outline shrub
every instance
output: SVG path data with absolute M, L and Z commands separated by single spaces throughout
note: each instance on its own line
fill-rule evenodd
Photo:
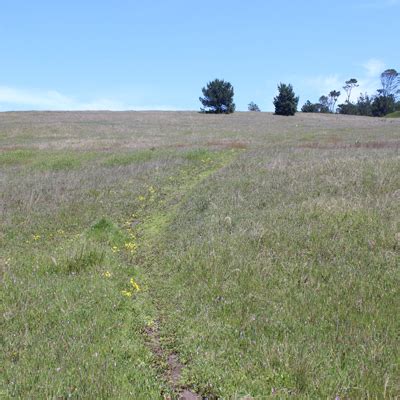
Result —
M 253 102 L 250 102 L 248 105 L 248 111 L 256 112 L 260 112 L 261 111 L 257 104 Z

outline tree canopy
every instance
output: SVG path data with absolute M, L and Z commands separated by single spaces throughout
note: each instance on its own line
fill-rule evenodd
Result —
M 297 111 L 297 106 L 299 101 L 299 97 L 296 97 L 292 85 L 288 84 L 280 83 L 278 86 L 278 96 L 274 97 L 275 115 L 293 116 Z
M 202 92 L 204 97 L 198 97 L 203 106 L 201 109 L 202 112 L 219 114 L 224 113 L 233 113 L 235 110 L 235 105 L 233 101 L 234 89 L 231 83 L 219 79 L 215 79 L 207 84 L 207 86 L 202 88 Z

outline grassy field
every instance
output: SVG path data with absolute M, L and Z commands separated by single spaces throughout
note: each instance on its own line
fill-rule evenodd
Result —
M 396 112 L 391 113 L 386 116 L 389 118 L 400 118 L 400 111 L 396 111 Z
M 238 113 L 218 116 L 186 112 L 118 112 L 0 113 L 0 247 L 1 307 L 0 398 L 175 399 L 186 387 L 199 396 L 216 398 L 385 399 L 400 398 L 400 120 L 313 114 L 280 117 L 265 113 Z

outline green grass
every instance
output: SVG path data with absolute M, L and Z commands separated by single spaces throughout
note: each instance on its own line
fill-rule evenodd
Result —
M 400 111 L 396 111 L 396 112 L 391 113 L 385 116 L 388 118 L 400 118 Z
M 37 153 L 38 152 L 36 152 L 32 150 L 15 150 L 11 151 L 0 153 L 0 165 L 5 166 L 3 165 L 8 165 L 26 163 L 30 161 L 34 158 Z
M 93 152 L 49 151 L 40 151 L 29 149 L 21 149 L 19 150 L 13 150 L 0 153 L 0 166 L 6 167 L 9 166 L 25 166 L 40 170 L 55 171 L 74 169 L 81 167 L 83 163 L 86 163 L 96 158 L 99 155 Z
M 22 150 L 3 149 L 0 155 L 0 237 L 1 309 L 0 398 L 161 398 L 175 395 L 179 387 L 188 387 L 209 398 L 269 398 L 273 392 L 277 398 L 395 398 L 400 396 L 399 334 L 400 284 L 399 256 L 400 242 L 400 166 L 396 144 L 400 137 L 400 124 L 368 119 L 306 116 L 278 119 L 267 114 L 253 116 L 250 125 L 247 114 L 234 114 L 236 130 L 210 115 L 182 114 L 159 123 L 160 114 L 144 114 L 143 130 L 134 139 L 142 143 L 145 132 L 151 139 L 151 149 L 102 149 L 104 136 L 115 134 L 115 118 L 132 118 L 134 127 L 139 117 L 110 113 L 103 124 L 97 115 L 93 129 L 102 133 L 102 138 L 83 136 L 80 151 L 30 147 Z M 168 353 L 177 353 L 184 366 L 178 388 L 166 379 Z M 145 331 L 157 323 L 163 354 L 154 354 Z M 173 148 L 160 133 L 165 125 L 173 132 L 192 132 Z M 247 149 L 231 149 L 225 141 L 227 132 L 248 144 Z M 77 131 L 92 124 L 81 116 L 68 115 Z M 384 143 L 380 146 L 335 147 L 335 143 L 364 142 Z M 329 148 L 304 148 L 304 140 L 331 143 Z M 18 130 L 18 124 L 0 120 L 0 131 Z M 131 135 L 132 129 L 120 127 L 119 134 Z M 37 144 L 48 145 L 45 131 Z M 201 126 L 188 127 L 188 116 Z M 30 117 L 34 129 L 35 116 L 21 114 L 21 119 Z M 198 128 L 208 137 L 195 136 Z
M 398 393 L 399 374 L 397 336 L 400 326 L 395 316 L 400 305 L 398 296 L 399 270 L 398 257 L 399 203 L 393 200 L 382 210 L 376 208 L 385 194 L 379 184 L 383 181 L 388 192 L 393 193 L 398 186 L 400 170 L 393 157 L 375 164 L 375 179 L 370 179 L 370 165 L 364 161 L 341 160 L 331 157 L 321 163 L 321 168 L 309 168 L 310 153 L 302 159 L 298 155 L 296 166 L 287 166 L 284 171 L 262 171 L 264 152 L 246 153 L 227 170 L 201 185 L 186 204 L 164 236 L 168 238 L 159 259 L 164 268 L 154 268 L 153 273 L 159 275 L 159 285 L 165 288 L 159 300 L 166 315 L 165 335 L 175 338 L 174 343 L 191 367 L 185 373 L 185 379 L 205 395 L 229 396 L 264 395 L 274 388 L 282 397 L 291 394 L 301 397 L 323 398 L 336 395 L 360 398 L 370 395 L 389 396 Z M 350 188 L 359 181 L 359 188 Z
M 136 151 L 129 153 L 114 154 L 106 158 L 103 162 L 104 165 L 111 166 L 123 166 L 131 164 L 149 161 L 153 158 L 153 151 L 149 150 L 145 150 L 141 151 Z

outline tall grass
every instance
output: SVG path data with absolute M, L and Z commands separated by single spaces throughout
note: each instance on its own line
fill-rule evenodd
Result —
M 0 115 L 0 238 L 1 310 L 0 395 L 5 398 L 158 398 L 175 396 L 185 386 L 208 398 L 270 398 L 395 398 L 400 396 L 399 335 L 400 161 L 399 157 L 400 125 L 396 120 L 311 115 L 280 119 L 269 114 L 251 115 L 245 113 L 219 117 L 189 113 L 37 113 L 5 114 Z M 176 354 L 184 365 L 178 385 L 168 381 L 168 354 Z M 155 355 L 146 332 L 157 324 L 161 350 Z

